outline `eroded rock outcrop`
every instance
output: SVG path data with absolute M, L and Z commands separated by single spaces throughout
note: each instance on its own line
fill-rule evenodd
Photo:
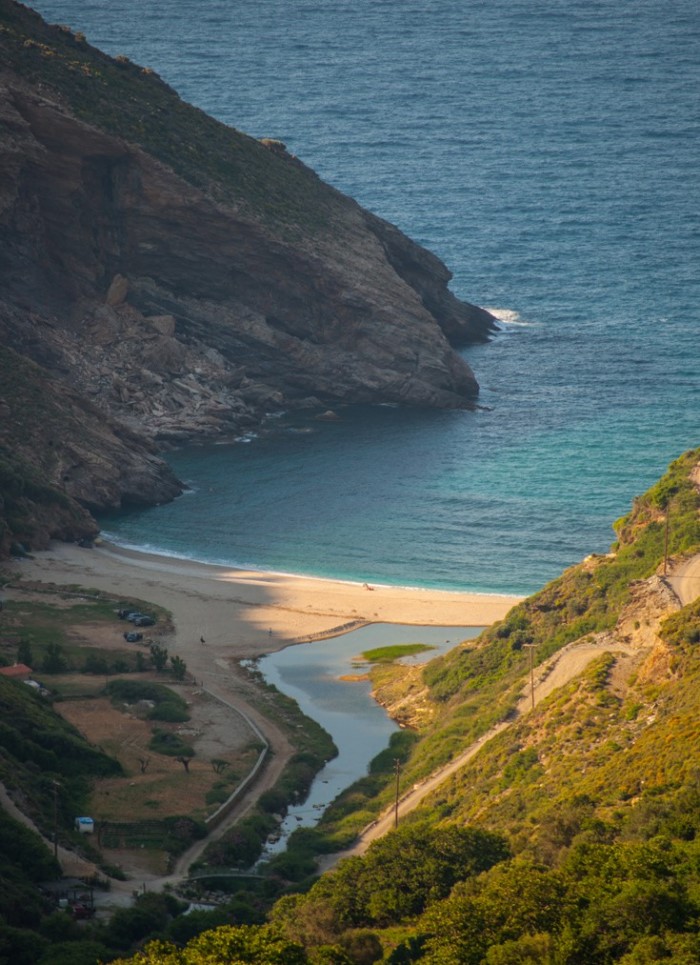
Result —
M 85 401 L 85 424 L 108 428 L 116 440 L 131 432 L 121 451 L 103 446 L 92 482 L 87 469 L 71 497 L 94 509 L 134 499 L 171 498 L 174 482 L 143 440 L 168 441 L 230 433 L 255 425 L 269 412 L 294 406 L 384 402 L 443 407 L 472 405 L 479 389 L 473 374 L 452 346 L 487 339 L 495 324 L 488 312 L 458 301 L 448 289 L 449 272 L 437 258 L 329 186 L 273 140 L 262 143 L 222 125 L 185 103 L 151 71 L 101 54 L 65 28 L 47 26 L 37 15 L 11 0 L 0 0 L 0 336 L 5 345 L 50 373 L 52 386 L 64 385 Z M 39 452 L 47 444 L 38 425 L 30 449 Z M 54 440 L 59 450 L 69 444 L 64 434 Z M 133 458 L 153 468 L 137 473 Z M 68 479 L 51 479 L 65 489 Z

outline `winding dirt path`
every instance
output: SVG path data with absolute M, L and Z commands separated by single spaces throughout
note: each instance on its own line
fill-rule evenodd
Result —
M 341 858 L 364 853 L 372 842 L 390 831 L 399 819 L 414 809 L 431 793 L 475 756 L 488 742 L 538 705 L 543 699 L 581 674 L 595 657 L 609 652 L 626 659 L 627 664 L 611 682 L 613 689 L 624 690 L 626 677 L 636 663 L 651 651 L 658 641 L 656 633 L 660 620 L 669 612 L 693 602 L 700 596 L 700 553 L 675 568 L 673 573 L 663 578 L 657 576 L 650 578 L 638 592 L 630 609 L 622 613 L 615 631 L 599 634 L 593 639 L 569 644 L 535 669 L 532 682 L 526 679 L 516 715 L 512 720 L 499 723 L 447 764 L 402 796 L 396 806 L 390 807 L 361 833 L 351 849 L 323 857 L 319 862 L 320 871 L 331 870 Z M 642 613 L 646 616 L 643 622 L 634 618 Z
M 693 603 L 700 594 L 700 553 L 674 569 L 674 571 L 666 578 L 683 606 Z
M 551 693 L 581 674 L 592 660 L 606 652 L 628 655 L 641 653 L 639 647 L 617 642 L 612 644 L 609 637 L 602 642 L 571 643 L 535 669 L 534 702 L 535 707 Z M 519 718 L 533 709 L 533 692 L 528 678 L 518 705 L 516 716 L 511 720 L 499 723 L 471 744 L 450 762 L 416 785 L 398 800 L 398 820 L 415 809 L 422 801 L 445 781 L 469 762 L 492 739 L 513 725 Z M 348 850 L 324 856 L 319 861 L 319 871 L 324 872 L 330 870 L 343 858 L 363 854 L 372 843 L 395 827 L 397 819 L 397 810 L 395 805 L 389 808 L 360 834 L 354 845 Z

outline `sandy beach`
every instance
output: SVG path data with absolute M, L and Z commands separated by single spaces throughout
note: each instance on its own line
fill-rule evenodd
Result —
M 483 626 L 503 617 L 519 597 L 365 585 L 216 566 L 125 549 L 102 540 L 92 550 L 71 544 L 53 543 L 49 550 L 9 563 L 4 569 L 21 577 L 21 583 L 4 587 L 4 598 L 25 598 L 31 582 L 109 591 L 122 601 L 148 611 L 149 602 L 170 610 L 176 630 L 164 638 L 171 656 L 176 654 L 186 661 L 189 679 L 194 686 L 190 699 L 203 690 L 217 698 L 225 734 L 218 756 L 239 751 L 253 739 L 262 738 L 270 750 L 264 767 L 215 834 L 247 813 L 262 792 L 273 787 L 295 750 L 287 732 L 266 713 L 257 684 L 239 667 L 239 661 L 313 639 L 333 636 L 358 624 L 369 622 L 445 626 Z M 94 645 L 123 649 L 122 623 L 115 619 L 113 628 L 94 628 Z M 140 880 L 161 881 L 142 866 L 143 853 L 119 853 L 117 860 Z M 204 841 L 180 860 L 178 875 L 204 846 Z M 152 635 L 158 640 L 157 626 Z
M 163 640 L 171 654 L 185 660 L 190 678 L 220 699 L 232 703 L 265 737 L 275 753 L 264 779 L 270 783 L 293 750 L 283 732 L 260 709 L 256 687 L 238 665 L 242 658 L 252 659 L 294 644 L 330 637 L 367 622 L 443 626 L 485 626 L 504 616 L 520 597 L 404 588 L 318 579 L 217 566 L 126 549 L 102 540 L 92 549 L 56 542 L 49 549 L 7 566 L 24 580 L 112 592 L 125 605 L 133 604 L 147 611 L 149 603 L 163 607 L 172 613 L 175 631 Z M 99 639 L 100 646 L 123 648 L 122 624 L 115 619 L 115 626 Z M 231 736 L 233 743 L 251 738 L 246 727 L 238 737 Z M 10 597 L 23 591 L 7 586 L 3 595 Z M 157 626 L 151 635 L 158 640 Z
M 212 663 L 261 655 L 308 638 L 332 634 L 333 630 L 354 622 L 374 622 L 418 625 L 485 626 L 504 616 L 520 597 L 368 585 L 222 567 L 129 550 L 104 541 L 91 550 L 70 544 L 54 543 L 49 550 L 12 565 L 26 579 L 63 584 L 74 584 L 109 591 L 127 600 L 151 601 L 172 611 L 176 628 L 175 650 L 194 668 L 213 671 Z
M 504 616 L 519 597 L 404 588 L 317 579 L 217 566 L 126 549 L 102 540 L 92 549 L 56 542 L 49 549 L 22 560 L 14 560 L 8 567 L 24 580 L 112 592 L 124 605 L 135 605 L 147 612 L 149 603 L 163 607 L 172 613 L 175 631 L 162 639 L 171 656 L 177 655 L 186 662 L 189 679 L 238 711 L 248 723 L 231 733 L 231 746 L 250 740 L 250 725 L 258 729 L 273 750 L 273 759 L 266 769 L 263 784 L 271 786 L 294 749 L 283 731 L 261 710 L 257 687 L 239 666 L 240 659 L 252 659 L 290 645 L 333 636 L 368 622 L 442 626 L 485 626 Z M 121 622 L 115 619 L 114 627 L 99 636 L 99 646 L 118 649 L 124 647 Z M 2 594 L 8 597 L 24 592 L 9 585 Z M 156 626 L 149 635 L 160 640 Z

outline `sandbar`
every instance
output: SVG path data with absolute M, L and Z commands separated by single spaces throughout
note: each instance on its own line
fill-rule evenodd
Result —
M 255 657 L 305 640 L 334 635 L 354 623 L 390 623 L 412 625 L 465 626 L 486 626 L 503 617 L 521 598 L 517 596 L 373 585 L 233 568 L 131 550 L 102 540 L 92 549 L 56 542 L 47 550 L 35 553 L 33 557 L 9 565 L 25 579 L 61 584 L 76 584 L 113 593 L 126 601 L 143 599 L 164 607 L 172 613 L 176 629 L 174 651 L 203 669 L 212 662 Z

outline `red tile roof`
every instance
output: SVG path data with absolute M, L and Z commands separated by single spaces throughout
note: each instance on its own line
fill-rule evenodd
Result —
M 8 677 L 15 678 L 28 677 L 33 673 L 33 669 L 24 664 L 14 664 L 16 665 L 5 667 L 0 667 L 0 674 Z

